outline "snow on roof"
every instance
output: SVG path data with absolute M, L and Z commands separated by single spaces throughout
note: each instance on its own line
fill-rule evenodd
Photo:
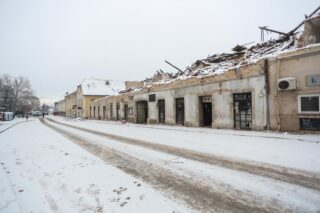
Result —
M 123 81 L 108 80 L 96 79 L 85 79 L 81 84 L 82 91 L 83 95 L 99 95 L 104 96 L 115 95 L 119 93 L 120 91 L 125 89 L 125 82 Z

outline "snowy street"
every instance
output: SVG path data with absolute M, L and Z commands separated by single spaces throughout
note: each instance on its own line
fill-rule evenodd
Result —
M 211 212 L 215 211 L 240 212 L 274 212 L 293 211 L 316 212 L 320 210 L 320 136 L 315 134 L 305 135 L 297 135 L 286 133 L 222 130 L 202 128 L 193 128 L 153 125 L 122 124 L 118 122 L 85 120 L 51 116 L 44 119 L 30 118 L 27 123 L 22 119 L 9 122 L 1 122 L 0 129 L 0 170 L 0 212 L 152 212 Z

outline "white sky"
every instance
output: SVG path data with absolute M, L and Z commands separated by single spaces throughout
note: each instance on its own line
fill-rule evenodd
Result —
M 42 0 L 0 0 L 0 74 L 7 73 L 16 76 L 23 75 L 30 79 L 37 96 L 47 103 L 62 97 L 66 91 L 74 90 L 83 79 L 92 77 L 101 79 L 124 80 L 141 80 L 152 75 L 158 69 L 171 72 L 176 71 L 163 62 L 168 60 L 179 67 L 184 68 L 199 58 L 204 58 L 215 53 L 229 51 L 233 46 L 259 40 L 261 36 L 257 26 L 265 26 L 282 31 L 289 31 L 302 21 L 305 14 L 309 14 L 320 5 L 318 0 L 271 0 L 267 1 L 247 0 L 147 0 Z

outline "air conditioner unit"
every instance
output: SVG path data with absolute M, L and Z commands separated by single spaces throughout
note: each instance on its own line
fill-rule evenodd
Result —
M 296 79 L 292 77 L 287 77 L 289 78 L 284 78 L 278 79 L 278 86 L 277 84 L 278 90 L 295 90 L 297 88 Z

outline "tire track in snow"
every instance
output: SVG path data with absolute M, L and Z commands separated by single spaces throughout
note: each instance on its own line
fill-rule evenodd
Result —
M 26 121 L 22 121 L 15 123 L 8 127 L 0 131 L 0 134 L 4 132 L 17 125 L 25 122 L 35 121 L 33 120 L 24 120 Z
M 253 174 L 301 186 L 313 189 L 320 191 L 320 175 L 316 174 L 285 167 L 264 163 L 249 161 L 243 161 L 235 159 L 194 151 L 188 149 L 164 145 L 155 143 L 126 137 L 97 131 L 60 122 L 47 118 L 49 121 L 79 130 L 91 133 L 97 135 L 107 137 L 107 138 L 132 145 L 134 145 L 166 153 L 212 165 L 223 167 Z
M 176 174 L 169 170 L 148 162 L 141 160 L 119 151 L 107 147 L 103 145 L 98 145 L 67 131 L 52 125 L 41 119 L 42 123 L 58 132 L 88 151 L 106 162 L 129 174 L 146 182 L 165 193 L 170 197 L 177 198 L 184 201 L 187 205 L 196 210 L 199 210 L 203 212 L 258 212 L 275 212 L 292 211 L 292 209 L 288 209 L 277 201 L 265 201 L 258 199 L 254 196 L 243 192 L 220 184 L 210 185 L 196 179 Z

